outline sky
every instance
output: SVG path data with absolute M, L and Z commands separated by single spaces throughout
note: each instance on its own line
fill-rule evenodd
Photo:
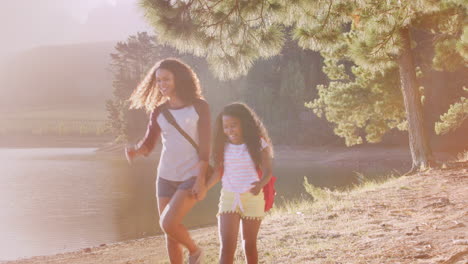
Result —
M 7 0 L 2 2 L 0 10 L 0 30 L 2 37 L 0 44 L 0 59 L 28 49 L 43 45 L 54 45 L 115 40 L 116 41 L 125 40 L 128 35 L 141 31 L 151 31 L 143 17 L 143 12 L 138 6 L 138 0 Z

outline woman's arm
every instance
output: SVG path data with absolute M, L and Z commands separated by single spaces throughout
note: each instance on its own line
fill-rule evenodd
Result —
M 127 147 L 125 150 L 127 159 L 131 163 L 133 159 L 139 156 L 147 156 L 151 153 L 155 146 L 159 138 L 161 130 L 157 122 L 157 118 L 159 114 L 158 107 L 150 114 L 150 119 L 147 126 L 147 130 L 145 135 L 143 139 L 137 144 L 133 147 Z
M 199 165 L 199 172 L 197 176 L 197 180 L 192 190 L 193 193 L 198 200 L 204 199 L 207 190 L 206 189 L 205 175 L 206 175 L 209 163 L 210 150 L 211 146 L 211 116 L 209 106 L 205 100 L 201 99 L 197 99 L 194 104 L 195 109 L 199 117 L 197 130 L 198 128 L 199 146 L 198 155 L 200 160 Z

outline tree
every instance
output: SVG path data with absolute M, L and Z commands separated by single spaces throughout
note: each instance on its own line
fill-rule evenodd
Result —
M 143 110 L 128 110 L 128 99 L 130 95 L 148 69 L 154 64 L 161 51 L 161 47 L 157 45 L 156 39 L 145 32 L 140 32 L 135 35 L 129 36 L 126 42 L 118 42 L 115 47 L 116 53 L 111 53 L 111 70 L 114 77 L 113 82 L 114 92 L 113 90 L 114 99 L 106 101 L 106 106 L 108 113 L 108 126 L 113 133 L 117 136 L 117 141 L 125 142 L 134 139 L 139 136 L 138 132 L 141 131 L 147 118 Z
M 299 61 L 297 60 L 289 60 L 280 73 L 280 79 L 279 81 L 280 85 L 279 94 L 280 102 L 275 107 L 279 108 L 282 122 L 277 122 L 282 125 L 281 130 L 282 134 L 289 129 L 298 127 L 298 117 L 302 109 L 300 102 L 305 98 L 305 84 L 304 77 L 301 71 Z
M 435 123 L 435 129 L 437 134 L 445 134 L 450 132 L 456 129 L 462 125 L 464 121 L 468 118 L 468 99 L 464 97 L 461 97 L 459 102 L 456 102 L 450 106 L 447 112 L 440 117 L 441 121 Z M 467 94 L 468 90 L 466 87 L 462 87 Z
M 390 0 L 381 1 L 365 0 L 350 1 L 346 0 L 311 1 L 305 0 L 237 0 L 219 1 L 195 0 L 177 1 L 159 0 L 141 0 L 141 4 L 160 39 L 182 51 L 206 57 L 213 71 L 222 79 L 235 78 L 246 73 L 254 61 L 278 54 L 288 37 L 295 39 L 301 47 L 320 52 L 327 62 L 324 71 L 331 79 L 330 85 L 319 87 L 321 97 L 309 105 L 319 113 L 324 113 L 328 120 L 337 124 L 336 133 L 347 140 L 348 145 L 362 143 L 361 133 L 367 134 L 367 139 L 372 142 L 377 141 L 388 130 L 395 127 L 403 128 L 407 124 L 409 142 L 413 163 L 412 170 L 428 167 L 432 162 L 432 152 L 426 138 L 422 114 L 421 97 L 417 81 L 413 56 L 415 41 L 412 34 L 417 30 L 429 31 L 433 36 L 433 45 L 435 52 L 433 63 L 435 67 L 452 69 L 465 66 L 468 59 L 466 0 L 418 0 L 412 1 Z M 354 115 L 350 120 L 338 116 L 352 111 Z M 404 106 L 404 116 L 397 110 L 398 105 Z M 401 89 L 400 95 L 396 95 L 395 88 Z M 363 98 L 367 105 L 359 104 Z M 285 35 L 291 29 L 293 34 Z M 331 100 L 328 96 L 333 96 L 336 100 Z
M 270 135 L 274 141 L 280 144 L 298 144 L 317 143 L 313 137 L 304 134 L 312 129 L 317 132 L 317 128 L 321 124 L 317 124 L 313 127 L 305 127 L 300 115 L 306 112 L 312 113 L 312 111 L 305 109 L 303 101 L 313 98 L 313 90 L 306 90 L 306 87 L 313 87 L 318 83 L 324 79 L 323 74 L 314 72 L 311 61 L 321 64 L 320 57 L 312 51 L 306 51 L 298 47 L 296 43 L 290 42 L 287 48 L 282 51 L 280 55 L 276 56 L 264 61 L 258 61 L 250 70 L 245 78 L 240 78 L 245 82 L 238 84 L 242 89 L 242 93 L 238 93 L 239 99 L 244 101 L 253 107 L 268 128 Z M 314 80 L 306 80 L 305 74 L 313 76 Z

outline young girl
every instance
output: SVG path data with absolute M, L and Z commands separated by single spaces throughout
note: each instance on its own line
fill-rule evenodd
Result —
M 145 137 L 135 146 L 126 149 L 126 154 L 130 163 L 137 156 L 148 156 L 154 148 L 159 136 L 161 136 L 163 146 L 157 173 L 157 196 L 161 227 L 166 235 L 166 245 L 171 263 L 183 263 L 183 246 L 189 250 L 189 263 L 200 263 L 204 253 L 191 238 L 187 230 L 182 224 L 182 220 L 193 207 L 198 200 L 202 200 L 206 194 L 205 180 L 204 176 L 207 170 L 210 146 L 210 113 L 208 105 L 201 95 L 201 90 L 197 76 L 189 66 L 177 59 L 166 59 L 156 63 L 130 97 L 131 108 L 144 108 L 151 113 Z M 166 109 L 173 115 L 177 123 L 199 146 L 198 152 L 189 142 L 165 117 L 163 113 Z
M 240 223 L 242 226 L 242 237 L 246 262 L 250 264 L 258 262 L 257 242 L 257 236 L 264 213 L 265 202 L 262 189 L 268 182 L 272 176 L 272 160 L 273 152 L 269 137 L 262 123 L 257 116 L 247 105 L 240 103 L 234 103 L 225 107 L 217 118 L 215 126 L 215 138 L 213 150 L 215 165 L 215 173 L 208 183 L 208 187 L 212 187 L 217 181 L 222 180 L 222 189 L 219 203 L 218 224 L 221 244 L 220 255 L 220 263 L 233 263 Z M 262 177 L 258 178 L 260 170 Z

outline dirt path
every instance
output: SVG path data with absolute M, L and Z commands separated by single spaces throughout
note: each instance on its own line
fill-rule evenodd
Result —
M 311 204 L 302 204 L 288 209 L 278 210 L 267 217 L 263 224 L 259 238 L 259 251 L 262 263 L 448 263 L 468 263 L 468 167 L 465 163 L 461 168 L 430 171 L 412 176 L 401 177 L 379 185 L 373 185 L 345 193 L 328 193 L 331 198 Z M 162 236 L 143 239 L 90 248 L 75 252 L 8 262 L 3 263 L 14 264 L 44 263 L 57 264 L 74 263 L 78 264 L 105 263 L 125 264 L 130 263 L 168 263 L 166 256 Z M 218 241 L 215 226 L 192 231 L 194 237 L 207 250 L 207 263 L 217 263 Z M 237 263 L 243 263 L 241 250 L 237 250 Z

